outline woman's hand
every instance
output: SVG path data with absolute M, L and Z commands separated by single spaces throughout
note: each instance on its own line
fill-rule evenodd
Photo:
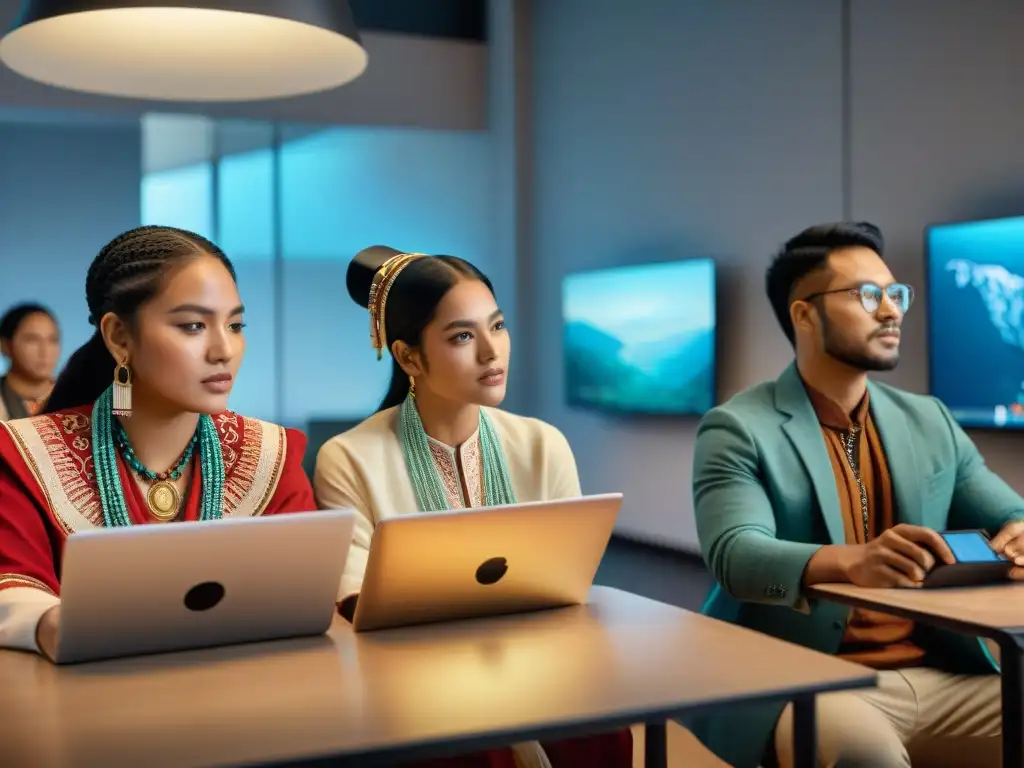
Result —
M 47 610 L 38 621 L 36 632 L 36 641 L 41 653 L 51 662 L 55 661 L 59 633 L 60 617 L 60 606 L 58 605 Z

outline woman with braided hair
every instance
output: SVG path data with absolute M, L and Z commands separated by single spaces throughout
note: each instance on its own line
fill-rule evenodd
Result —
M 582 493 L 574 457 L 566 439 L 554 426 L 498 409 L 505 396 L 511 342 L 490 281 L 473 265 L 456 257 L 406 253 L 375 245 L 358 253 L 348 267 L 347 286 L 352 299 L 369 310 L 371 344 L 381 359 L 386 349 L 391 355 L 392 381 L 378 412 L 354 428 L 326 442 L 317 455 L 314 485 L 320 508 L 353 508 L 358 512 L 355 536 L 343 576 L 341 613 L 352 617 L 367 563 L 370 541 L 377 520 L 420 511 L 433 511 L 578 497 Z M 552 742 L 518 744 L 511 748 L 434 761 L 426 764 L 432 768 L 631 768 L 632 738 L 629 729 L 596 736 Z
M 0 647 L 35 650 L 52 659 L 60 619 L 59 576 L 63 544 L 70 533 L 97 528 L 314 510 L 313 492 L 301 466 L 306 443 L 304 434 L 226 411 L 227 399 L 244 353 L 243 312 L 231 263 L 216 245 L 193 233 L 169 227 L 145 226 L 121 234 L 100 251 L 87 272 L 86 298 L 95 335 L 69 359 L 40 415 L 6 422 L 0 427 Z

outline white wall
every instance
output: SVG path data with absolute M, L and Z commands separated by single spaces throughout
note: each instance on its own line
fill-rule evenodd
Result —
M 615 0 L 547 0 L 533 4 L 534 71 L 535 281 L 541 380 L 539 415 L 563 429 L 575 450 L 585 492 L 624 491 L 626 502 L 620 518 L 620 533 L 687 549 L 696 549 L 690 485 L 695 420 L 614 418 L 571 410 L 563 404 L 559 291 L 562 278 L 568 271 L 697 256 L 714 256 L 720 264 L 720 393 L 723 397 L 780 371 L 792 354 L 763 297 L 763 271 L 770 253 L 783 239 L 809 223 L 842 215 L 840 2 L 797 0 L 785 3 L 651 0 L 626 6 Z
M 1024 214 L 1024 104 L 1020 97 L 1020 73 L 1024 71 L 1024 48 L 1020 44 L 1020 33 L 1024 28 L 1024 4 L 1010 0 L 934 2 L 911 0 L 893 3 L 882 0 L 854 0 L 851 15 L 851 214 L 876 221 L 887 235 L 890 261 L 899 277 L 924 289 L 923 229 L 930 223 Z M 914 391 L 927 392 L 926 310 L 928 298 L 922 291 L 904 325 L 903 362 L 888 378 L 892 383 Z M 1024 492 L 1021 435 L 974 432 L 972 436 L 991 467 L 1020 492 Z
M 650 0 L 627 7 L 612 0 L 547 0 L 533 4 L 534 70 L 536 303 L 540 308 L 537 336 L 543 372 L 539 414 L 562 427 L 575 447 L 586 491 L 625 490 L 627 501 L 621 520 L 622 533 L 690 550 L 697 549 L 690 494 L 694 421 L 616 419 L 571 411 L 563 405 L 558 309 L 559 282 L 566 271 L 698 255 L 717 257 L 720 267 L 720 399 L 777 374 L 792 356 L 763 296 L 763 270 L 774 248 L 805 225 L 847 216 L 874 220 L 886 232 L 893 271 L 919 288 L 919 299 L 905 323 L 903 362 L 888 378 L 899 386 L 923 393 L 927 386 L 923 283 L 923 229 L 932 222 L 1024 213 L 1024 109 L 1018 96 L 1024 57 L 1018 34 L 1024 27 L 1024 6 L 1013 0 L 931 2 L 927 0 L 795 0 L 785 3 Z M 1024 473 L 1019 469 L 1020 435 L 973 434 L 989 465 L 1024 492 Z

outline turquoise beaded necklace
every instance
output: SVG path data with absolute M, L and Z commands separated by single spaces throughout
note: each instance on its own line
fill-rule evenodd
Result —
M 113 398 L 111 386 L 101 394 L 94 404 L 92 422 L 92 452 L 98 489 L 106 527 L 128 526 L 133 524 L 129 515 L 117 463 L 117 450 L 119 435 L 123 435 L 124 444 L 130 451 L 130 446 L 119 422 L 112 417 Z M 225 474 L 219 437 L 211 417 L 205 414 L 200 416 L 196 431 L 178 466 L 167 474 L 173 478 L 176 471 L 178 478 L 191 459 L 195 446 L 199 447 L 202 496 L 200 510 L 200 520 L 214 520 L 222 517 Z M 133 463 L 126 452 L 126 461 L 138 472 L 137 464 L 150 475 L 139 472 L 149 479 L 160 478 L 135 459 Z
M 400 407 L 399 418 L 399 432 L 408 471 L 421 511 L 444 511 L 450 509 L 442 480 L 436 468 L 430 451 L 428 439 L 413 398 L 409 395 Z M 509 475 L 506 459 L 492 421 L 481 407 L 479 419 L 479 438 L 483 463 L 485 506 L 516 504 L 516 498 Z
M 129 467 L 141 476 L 152 482 L 166 480 L 176 480 L 180 478 L 191 460 L 199 435 L 198 429 L 193 435 L 184 451 L 176 464 L 172 469 L 158 474 L 143 465 L 136 455 L 122 424 L 117 419 L 113 420 L 115 441 Z

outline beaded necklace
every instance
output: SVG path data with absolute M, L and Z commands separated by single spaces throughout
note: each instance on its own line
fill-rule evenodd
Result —
M 202 495 L 200 507 L 200 520 L 218 520 L 222 515 L 225 474 L 219 437 L 211 417 L 205 414 L 200 416 L 196 431 L 176 467 L 161 476 L 151 472 L 138 461 L 119 422 L 112 418 L 112 387 L 104 391 L 94 404 L 92 424 L 92 452 L 105 527 L 132 526 L 117 465 L 118 442 L 122 442 L 126 462 L 132 469 L 148 479 L 157 480 L 147 493 L 147 502 L 154 517 L 159 520 L 174 519 L 181 496 L 168 479 L 177 479 L 188 464 L 197 445 L 199 449 Z M 173 505 L 173 515 L 166 512 Z
M 198 429 L 192 437 L 176 463 L 173 467 L 159 474 L 154 472 L 144 465 L 134 452 L 127 434 L 121 422 L 115 419 L 113 423 L 116 442 L 125 461 L 134 472 L 151 483 L 147 495 L 147 502 L 151 514 L 160 522 L 168 522 L 176 517 L 181 503 L 181 495 L 173 481 L 179 479 L 191 460 L 198 437 Z
M 399 433 L 409 474 L 421 511 L 444 511 L 449 509 L 443 482 L 436 468 L 430 451 L 428 439 L 413 398 L 408 396 L 400 408 L 399 419 Z M 516 504 L 516 499 L 508 471 L 507 463 L 492 421 L 481 408 L 479 419 L 479 437 L 483 462 L 485 506 Z

